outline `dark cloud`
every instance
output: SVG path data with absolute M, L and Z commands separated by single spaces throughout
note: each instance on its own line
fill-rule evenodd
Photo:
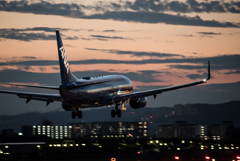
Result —
M 105 30 L 102 32 L 118 32 L 115 30 Z
M 7 39 L 11 39 L 24 41 L 39 40 L 52 40 L 56 39 L 55 36 L 56 35 L 47 35 L 44 33 L 25 33 L 21 31 L 16 31 L 15 29 L 11 30 L 13 29 L 0 29 L 0 38 Z
M 193 35 L 179 35 L 181 36 L 189 38 L 194 37 Z
M 25 0 L 15 1 L 9 1 L 11 2 L 6 1 L 2 0 L 4 1 L 0 1 L 0 11 L 9 11 L 16 12 L 31 13 L 38 14 L 55 15 L 73 17 L 78 18 L 82 16 L 83 14 L 82 10 L 80 9 L 84 6 L 80 6 L 76 4 L 71 4 L 65 3 L 67 4 L 59 3 L 61 4 L 52 3 L 42 0 L 42 1 L 35 3 L 28 3 L 30 2 Z
M 199 34 L 204 35 L 212 35 L 210 36 L 215 35 L 223 35 L 221 33 L 207 32 L 198 32 Z
M 232 2 L 230 3 L 225 3 L 225 6 L 229 12 L 236 13 L 240 13 L 240 2 Z
M 193 80 L 200 79 L 202 79 L 206 77 L 206 76 L 205 72 L 204 74 L 191 74 L 187 75 L 187 77 Z
M 111 36 L 97 35 L 91 35 L 92 38 L 103 41 L 118 40 L 116 39 L 124 40 L 122 39 L 126 40 L 130 40 L 131 39 L 117 36 Z
M 38 2 L 32 3 L 34 2 L 29 3 L 25 0 L 19 1 L 11 1 L 9 2 L 5 0 L 0 1 L 0 11 L 7 11 L 28 13 L 41 14 L 53 15 L 57 15 L 75 18 L 94 19 L 110 19 L 120 21 L 124 21 L 146 23 L 162 23 L 176 25 L 204 26 L 209 27 L 239 27 L 239 25 L 229 22 L 220 22 L 213 20 L 203 20 L 198 16 L 194 17 L 190 17 L 179 15 L 181 14 L 174 15 L 163 13 L 163 11 L 173 11 L 178 13 L 195 12 L 232 12 L 236 13 L 240 12 L 239 3 L 233 3 L 235 2 L 221 4 L 217 1 L 205 2 L 199 3 L 194 0 L 189 0 L 186 2 L 171 1 L 166 3 L 159 0 L 137 0 L 133 2 L 121 2 L 121 4 L 113 3 L 104 3 L 100 2 L 93 6 L 87 6 L 74 4 L 52 3 L 44 1 Z M 84 9 L 93 10 L 93 14 L 97 11 L 101 11 L 103 13 L 89 15 L 83 12 Z
M 33 28 L 15 29 L 14 28 L 4 29 L 0 29 L 0 39 L 10 39 L 24 41 L 42 40 L 56 40 L 56 37 L 54 33 L 56 30 L 56 28 L 40 27 L 35 27 Z M 71 37 L 63 35 L 64 39 L 70 40 L 74 40 L 79 39 L 77 36 Z M 71 29 L 60 29 L 64 31 Z M 50 34 L 45 34 L 48 33 Z M 41 31 L 43 32 L 40 32 Z
M 240 70 L 240 65 L 239 63 L 240 59 L 240 55 L 221 55 L 223 56 L 207 57 L 203 58 L 189 59 L 182 59 L 182 63 L 205 63 L 208 61 L 212 62 L 211 63 L 211 68 L 215 70 L 230 69 L 236 70 Z M 177 65 L 170 65 L 170 67 L 180 69 L 189 69 L 187 70 L 196 69 L 201 69 L 206 68 L 206 65 L 185 65 L 179 64 Z
M 204 37 L 213 38 L 213 36 L 222 35 L 222 33 L 208 32 L 196 32 L 202 36 L 200 37 Z
M 90 48 L 86 48 L 84 49 L 91 50 L 95 50 L 109 53 L 113 53 L 121 55 L 131 55 L 139 57 L 145 56 L 154 57 L 164 58 L 167 57 L 172 57 L 177 56 L 184 57 L 183 55 L 175 54 L 166 53 L 150 52 L 145 52 L 129 51 L 116 50 L 112 49 L 100 49 Z
M 202 19 L 198 16 L 193 17 L 181 16 L 180 14 L 174 15 L 164 13 L 146 12 L 141 12 L 121 11 L 113 11 L 111 12 L 107 11 L 102 14 L 98 14 L 88 15 L 82 16 L 82 18 L 89 19 L 100 19 L 107 20 L 112 19 L 110 20 L 126 21 L 130 22 L 151 23 L 162 23 L 174 25 L 180 25 L 195 26 L 216 27 L 240 27 L 239 25 L 229 22 L 220 22 L 213 20 L 204 20 Z
M 15 65 L 19 66 L 23 65 L 28 66 L 45 66 L 54 65 L 58 65 L 58 61 L 44 60 L 29 60 L 31 61 L 27 60 L 22 60 L 24 61 L 16 61 L 4 62 L 0 62 L 0 66 L 11 65 Z
M 37 57 L 31 56 L 24 56 L 20 58 L 27 59 L 37 59 Z
M 240 70 L 236 70 L 232 71 L 224 73 L 225 74 L 229 75 L 232 74 L 240 74 Z
M 196 12 L 214 12 L 221 13 L 225 12 L 240 13 L 240 9 L 239 2 L 229 2 L 222 3 L 219 1 L 199 2 L 196 0 L 187 0 L 186 2 L 172 1 L 166 2 L 168 1 L 154 0 L 135 0 L 134 2 L 130 2 L 126 3 L 126 6 L 131 9 L 135 11 L 148 11 L 158 12 L 169 11 L 185 13 Z

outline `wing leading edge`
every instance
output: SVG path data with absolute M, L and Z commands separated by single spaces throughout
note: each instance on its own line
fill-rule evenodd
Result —
M 55 101 L 62 102 L 62 99 L 60 95 L 58 94 L 48 94 L 38 93 L 22 92 L 14 91 L 0 90 L 0 93 L 11 94 L 16 95 L 20 98 L 24 98 L 26 99 L 26 103 L 31 102 L 29 101 L 34 100 L 45 101 L 46 102 L 46 106 Z
M 197 85 L 205 83 L 209 80 L 211 76 L 210 73 L 210 61 L 208 61 L 208 77 L 199 81 L 189 83 L 180 85 L 167 87 L 163 88 L 156 89 L 143 91 L 131 93 L 128 94 L 118 95 L 113 98 L 112 101 L 116 102 L 114 103 L 125 101 L 129 99 L 137 99 L 143 97 L 153 96 L 154 98 L 154 100 L 157 96 L 157 94 L 161 94 L 161 93 L 174 90 L 183 88 Z

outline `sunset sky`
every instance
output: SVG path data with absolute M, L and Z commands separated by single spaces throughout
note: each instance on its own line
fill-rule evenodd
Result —
M 223 0 L 219 1 L 183 0 L 179 1 L 165 0 L 128 0 L 110 1 L 84 0 L 80 1 L 74 0 L 60 0 L 56 1 L 50 0 L 22 0 L 18 1 L 0 0 L 0 88 L 10 90 L 16 90 L 47 93 L 54 93 L 55 91 L 21 88 L 6 86 L 5 83 L 14 83 L 58 86 L 60 81 L 55 30 L 60 30 L 71 70 L 77 77 L 119 74 L 129 77 L 132 81 L 135 91 L 145 90 L 191 82 L 205 78 L 207 73 L 207 61 L 211 61 L 211 72 L 212 78 L 208 83 L 203 85 L 166 93 L 159 95 L 156 100 L 149 98 L 148 107 L 155 107 L 172 106 L 179 103 L 209 103 L 214 104 L 240 99 L 240 1 Z M 16 96 L 0 94 L 0 114 L 18 114 L 32 111 L 37 112 L 44 112 L 61 109 L 61 103 L 50 104 L 46 109 L 44 102 L 32 101 L 26 105 L 24 99 L 20 99 Z

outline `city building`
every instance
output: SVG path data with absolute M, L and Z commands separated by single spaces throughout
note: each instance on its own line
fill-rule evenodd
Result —
M 72 123 L 68 126 L 72 126 L 73 134 L 74 137 L 79 137 L 102 138 L 144 138 L 148 137 L 148 126 L 147 122 L 90 122 L 86 123 Z
M 207 140 L 207 135 L 206 137 L 207 131 L 207 126 L 200 125 L 196 124 L 188 124 L 184 121 L 176 121 L 175 124 L 171 125 L 162 125 L 158 126 L 158 130 L 157 132 L 158 136 L 156 137 L 161 138 L 178 138 L 182 139 L 187 138 L 193 138 Z
M 51 124 L 38 125 L 28 126 L 22 126 L 22 134 L 25 136 L 39 136 L 41 135 L 46 136 L 52 139 L 68 139 L 81 137 L 84 138 L 144 138 L 148 137 L 148 126 L 147 122 L 88 122 L 86 123 L 71 123 L 67 125 L 59 126 Z
M 221 124 L 213 125 L 209 125 L 209 129 L 208 131 L 209 137 L 213 140 L 229 140 L 233 139 L 233 136 L 231 135 L 235 135 L 237 130 L 236 129 L 235 127 L 234 129 L 233 122 L 231 121 L 222 121 L 222 123 Z
M 198 114 L 199 112 L 196 107 L 192 107 L 192 105 L 190 104 L 184 104 L 186 105 L 180 104 L 176 104 L 178 105 L 174 105 L 174 109 L 173 111 L 174 115 L 191 115 Z
M 25 136 L 37 136 L 41 135 L 46 136 L 52 139 L 57 139 L 72 138 L 72 126 L 60 126 L 54 125 L 49 121 L 45 120 L 42 125 L 24 126 L 22 126 L 22 134 Z

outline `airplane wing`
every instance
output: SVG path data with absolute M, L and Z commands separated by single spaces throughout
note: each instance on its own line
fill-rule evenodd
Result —
M 0 90 L 0 93 L 11 94 L 16 95 L 20 98 L 24 98 L 26 99 L 26 103 L 27 103 L 32 100 L 46 101 L 44 102 L 46 102 L 46 106 L 55 101 L 62 102 L 62 97 L 58 94 L 51 94 L 35 93 L 26 92 L 12 91 L 4 90 Z
M 28 87 L 39 88 L 48 89 L 59 90 L 59 87 L 57 86 L 41 86 L 33 85 L 29 85 L 15 84 L 5 84 L 8 85 L 15 86 Z
M 117 95 L 111 100 L 116 103 L 121 102 L 123 102 L 129 99 L 137 99 L 143 97 L 153 96 L 154 98 L 154 100 L 157 96 L 157 94 L 161 94 L 161 93 L 174 90 L 183 88 L 197 85 L 205 83 L 210 79 L 210 62 L 208 62 L 208 77 L 199 81 L 189 83 L 180 85 L 167 87 L 163 88 L 156 89 L 143 91 L 137 92 L 126 94 L 121 95 Z

